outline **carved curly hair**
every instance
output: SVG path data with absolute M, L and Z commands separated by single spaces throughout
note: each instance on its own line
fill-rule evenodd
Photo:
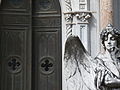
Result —
M 104 40 L 105 42 L 105 37 L 108 37 L 109 34 L 114 35 L 112 36 L 116 39 L 114 40 L 117 40 L 117 47 L 120 48 L 120 30 L 114 27 L 110 24 L 108 24 L 108 26 L 104 29 L 102 31 L 100 35 L 100 39 L 101 38 L 104 49 L 107 49 L 105 47 Z

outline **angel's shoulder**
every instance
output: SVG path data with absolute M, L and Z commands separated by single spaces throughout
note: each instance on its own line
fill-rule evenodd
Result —
M 104 54 L 102 53 L 98 53 L 98 55 L 93 59 L 104 59 Z
M 94 59 L 95 64 L 96 63 L 103 62 L 105 58 L 103 53 L 99 53 Z

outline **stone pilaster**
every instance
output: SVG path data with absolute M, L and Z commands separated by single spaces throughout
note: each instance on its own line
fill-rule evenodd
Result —
M 113 7 L 112 3 L 113 5 L 113 0 L 100 0 L 100 22 L 101 26 L 100 24 L 101 30 L 107 26 L 109 24 L 113 24 Z

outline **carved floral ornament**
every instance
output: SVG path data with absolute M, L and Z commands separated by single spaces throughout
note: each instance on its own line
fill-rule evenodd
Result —
M 21 58 L 17 56 L 10 56 L 8 59 L 8 61 L 6 65 L 7 65 L 8 69 L 9 72 L 14 74 L 19 73 L 22 69 L 22 65 L 23 67 L 22 63 Z
M 45 57 L 41 58 L 39 65 L 40 63 L 40 67 L 39 68 L 41 73 L 46 75 L 51 74 L 54 72 L 54 64 L 55 62 L 53 58 L 51 57 Z
M 92 13 L 93 13 L 95 12 L 87 11 L 78 11 L 76 12 L 66 12 L 64 13 L 65 17 L 65 22 L 66 20 L 67 24 L 88 24 L 89 23 L 89 19 L 92 17 Z M 75 22 L 73 22 L 73 17 L 76 17 L 78 21 L 77 23 Z

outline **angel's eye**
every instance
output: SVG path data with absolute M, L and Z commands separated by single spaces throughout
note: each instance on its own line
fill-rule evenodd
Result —
M 111 40 L 115 40 L 115 37 L 111 37 Z
M 105 37 L 104 40 L 107 41 L 108 39 L 108 37 Z

